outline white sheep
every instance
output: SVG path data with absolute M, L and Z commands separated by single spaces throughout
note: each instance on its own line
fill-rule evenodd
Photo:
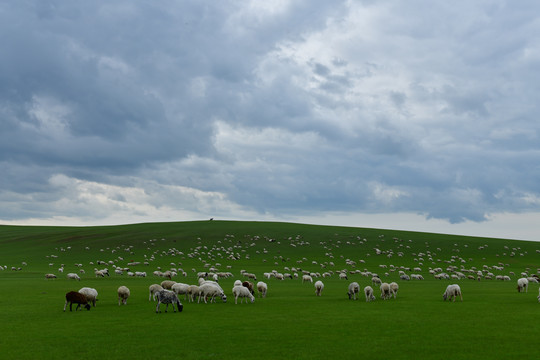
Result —
M 373 276 L 372 279 L 372 284 L 374 285 L 378 285 L 380 286 L 382 282 L 380 278 L 376 276 Z
M 199 286 L 195 285 L 189 285 L 187 292 L 188 301 L 190 302 L 194 302 L 195 297 L 198 296 L 199 292 Z
M 307 281 L 311 282 L 312 284 L 313 282 L 313 280 L 311 276 L 309 275 L 303 275 L 302 279 L 302 283 L 303 283 Z
M 235 298 L 235 304 L 237 304 L 237 299 L 241 297 L 241 303 L 243 303 L 243 298 L 249 299 L 253 303 L 255 300 L 255 298 L 251 293 L 248 288 L 245 287 L 241 285 L 233 287 L 232 291 L 233 295 Z
M 56 275 L 49 273 L 50 274 L 45 274 L 45 279 L 56 279 L 57 277 Z
M 67 276 L 68 279 L 72 279 L 75 280 L 80 281 L 80 277 L 75 273 L 68 273 Z
M 267 284 L 261 281 L 259 281 L 256 286 L 257 286 L 257 288 L 259 296 L 265 298 L 267 293 Z M 240 286 L 242 286 L 241 283 Z
M 388 285 L 390 286 L 390 290 L 394 298 L 395 299 L 396 299 L 398 290 L 399 290 L 399 286 L 396 282 L 392 282 Z
M 364 289 L 364 293 L 366 298 L 366 302 L 371 302 L 369 301 L 375 300 L 374 292 L 372 287 L 370 286 L 366 286 Z
M 381 299 L 385 300 L 390 298 L 391 297 L 390 292 L 390 287 L 388 283 L 384 282 L 385 283 L 382 283 L 380 287 L 381 293 Z
M 207 298 L 210 297 L 210 302 L 215 302 L 215 298 L 217 297 L 221 297 L 224 303 L 225 301 L 226 303 L 227 298 L 224 292 L 220 287 L 215 284 L 209 282 L 207 283 L 203 283 L 203 284 L 199 286 L 199 294 L 198 303 L 199 303 L 201 298 L 203 298 L 204 302 L 207 303 Z
M 127 299 L 129 298 L 130 294 L 130 289 L 125 286 L 120 286 L 117 291 L 118 296 L 118 300 L 119 306 L 122 304 L 127 304 Z
M 359 292 L 359 285 L 357 282 L 353 282 L 349 284 L 347 294 L 349 299 L 353 298 L 353 300 L 356 300 L 356 297 Z
M 314 284 L 315 290 L 316 297 L 317 296 L 321 296 L 324 288 L 324 286 L 323 282 L 319 280 Z
M 242 285 L 242 281 L 240 280 L 236 280 L 234 283 L 233 287 L 236 286 L 240 286 Z
M 463 300 L 460 287 L 456 284 L 450 284 L 452 285 L 448 285 L 444 293 L 443 294 L 443 300 L 445 301 L 448 299 L 452 299 L 454 303 L 455 302 L 455 298 L 459 295 L 461 299 L 462 302 Z
M 78 292 L 82 294 L 86 297 L 88 303 L 90 304 L 91 303 L 95 308 L 96 304 L 98 293 L 96 289 L 87 287 L 82 287 Z
M 179 295 L 185 295 L 185 300 L 187 297 L 187 291 L 190 285 L 189 284 L 181 283 L 176 283 L 172 285 L 171 290 L 172 290 Z
M 521 278 L 517 280 L 517 290 L 518 292 L 522 292 L 524 289 L 526 293 L 527 291 L 528 293 L 528 284 L 529 282 L 527 278 Z
M 149 301 L 151 301 L 152 296 L 153 298 L 154 302 L 156 300 L 157 292 L 158 292 L 164 289 L 163 288 L 161 285 L 157 284 L 153 284 L 149 286 Z

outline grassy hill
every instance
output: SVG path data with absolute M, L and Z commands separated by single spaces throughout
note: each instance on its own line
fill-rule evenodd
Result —
M 241 359 L 282 357 L 296 359 L 358 357 L 411 359 L 447 356 L 459 359 L 530 358 L 540 354 L 533 342 L 526 346 L 517 345 L 540 334 L 537 326 L 539 318 L 538 284 L 531 284 L 527 293 L 516 293 L 516 281 L 522 273 L 535 274 L 540 266 L 540 243 L 522 241 L 376 229 L 262 222 L 201 221 L 197 222 L 159 223 L 94 227 L 37 227 L 0 226 L 0 264 L 8 269 L 0 272 L 0 346 L 6 358 L 29 359 L 51 359 L 75 356 L 82 358 L 154 358 L 169 355 L 190 359 L 204 358 Z M 148 301 L 148 285 L 164 280 L 152 275 L 153 271 L 173 268 L 188 275 L 174 277 L 174 281 L 197 284 L 196 272 L 208 270 L 211 265 L 234 276 L 219 281 L 229 297 L 228 303 L 194 304 L 184 301 L 183 313 L 155 313 L 155 303 Z M 353 280 L 361 286 L 371 285 L 371 277 L 361 273 L 376 273 L 386 282 L 396 281 L 401 286 L 396 300 L 381 300 L 375 285 L 376 302 L 366 303 L 362 293 L 360 301 L 347 300 L 347 286 Z M 268 297 L 249 304 L 235 304 L 230 290 L 235 279 L 242 279 L 240 270 L 246 270 L 268 284 Z M 97 306 L 89 311 L 62 312 L 65 293 L 84 286 L 96 288 L 100 294 Z M 294 273 L 293 268 L 319 274 L 325 285 L 322 297 L 315 297 L 313 285 L 297 279 L 267 279 L 262 275 L 269 272 Z M 457 283 L 462 287 L 464 302 L 444 303 L 441 294 L 449 283 Z M 451 275 L 459 271 L 474 276 L 475 280 L 437 280 L 429 271 L 438 268 Z M 132 292 L 127 306 L 117 306 L 116 289 L 121 285 L 127 285 Z M 113 274 L 114 266 L 148 272 L 146 279 Z M 398 272 L 421 274 L 425 280 L 401 281 Z M 93 268 L 109 267 L 111 277 L 95 278 Z M 486 280 L 487 273 L 510 276 L 511 281 Z M 78 272 L 81 277 L 80 283 L 65 278 L 67 272 Z M 348 273 L 348 280 L 340 280 L 336 274 L 343 269 Z M 45 280 L 44 273 L 55 273 L 59 279 Z M 483 270 L 483 275 L 478 282 L 476 273 Z M 131 261 L 141 265 L 128 266 Z

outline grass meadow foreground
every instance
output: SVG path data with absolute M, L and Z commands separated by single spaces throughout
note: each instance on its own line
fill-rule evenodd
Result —
M 516 282 L 522 273 L 536 274 L 540 265 L 540 243 L 509 240 L 358 228 L 318 226 L 286 223 L 202 221 L 198 222 L 160 223 L 98 227 L 26 227 L 0 226 L 0 265 L 8 267 L 0 273 L 0 357 L 4 359 L 155 359 L 165 357 L 184 359 L 340 359 L 344 358 L 389 359 L 532 359 L 540 357 L 538 344 L 540 319 L 539 284 L 530 284 L 528 293 L 517 293 Z M 148 300 L 148 286 L 165 280 L 151 275 L 157 269 L 183 269 L 188 275 L 172 278 L 178 282 L 197 284 L 197 271 L 207 271 L 210 264 L 235 276 L 219 280 L 228 297 L 227 303 L 201 304 L 184 302 L 184 312 L 155 314 L 156 303 Z M 256 274 L 257 280 L 268 283 L 268 296 L 253 303 L 235 305 L 231 290 L 236 279 L 242 279 L 241 269 Z M 63 312 L 65 292 L 87 286 L 99 291 L 97 306 L 89 311 Z M 381 300 L 378 288 L 374 285 L 376 300 L 367 304 L 361 290 L 372 281 L 354 270 L 376 273 L 386 282 L 397 281 L 400 287 L 396 300 Z M 293 273 L 292 267 L 315 273 L 332 273 L 330 277 L 320 277 L 325 286 L 321 297 L 316 297 L 313 284 L 296 279 L 277 280 L 264 278 L 264 272 Z M 511 281 L 485 280 L 438 280 L 428 271 L 439 267 L 446 273 L 481 271 L 510 276 Z M 465 301 L 444 302 L 442 296 L 447 284 L 459 283 Z M 122 284 L 132 290 L 126 306 L 118 306 L 116 290 Z M 347 285 L 356 280 L 361 286 L 360 300 L 347 300 Z M 115 274 L 113 266 L 147 273 L 146 279 Z M 406 273 L 420 273 L 425 280 L 401 281 L 398 274 L 403 268 Z M 109 268 L 111 277 L 95 278 L 94 268 Z M 65 275 L 70 272 L 80 273 L 81 281 L 68 280 Z M 336 274 L 347 269 L 348 280 L 340 280 Z M 58 279 L 44 280 L 45 273 L 55 273 Z M 132 261 L 150 264 L 127 266 Z M 83 275 L 75 264 L 82 264 Z M 57 271 L 63 263 L 64 273 Z M 97 265 L 103 260 L 109 265 Z

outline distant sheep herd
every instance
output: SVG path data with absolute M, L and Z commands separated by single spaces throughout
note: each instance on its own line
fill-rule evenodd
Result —
M 262 274 L 265 281 L 257 281 L 257 275 L 245 270 L 240 271 L 241 279 L 236 280 L 230 292 L 234 299 L 235 304 L 246 302 L 254 303 L 256 298 L 265 299 L 268 293 L 268 281 L 272 279 L 283 281 L 287 279 L 298 279 L 303 284 L 309 283 L 317 297 L 323 296 L 325 278 L 334 276 L 349 283 L 346 287 L 348 300 L 356 300 L 361 298 L 361 287 L 358 281 L 348 282 L 349 276 L 358 274 L 366 278 L 369 284 L 363 287 L 365 302 L 372 302 L 378 297 L 382 300 L 396 300 L 399 288 L 398 283 L 383 281 L 392 272 L 396 272 L 400 282 L 424 280 L 424 276 L 420 274 L 424 259 L 435 264 L 432 252 L 413 254 L 419 266 L 410 268 L 383 264 L 379 265 L 380 270 L 384 272 L 384 276 L 366 270 L 323 270 L 323 273 L 306 271 L 299 268 L 285 266 L 283 273 L 273 270 Z M 165 278 L 161 283 L 152 284 L 148 287 L 149 301 L 157 301 L 155 312 L 160 313 L 163 304 L 167 313 L 169 304 L 175 313 L 183 310 L 181 299 L 190 303 L 216 303 L 218 299 L 227 303 L 227 294 L 219 283 L 220 279 L 233 277 L 231 271 L 218 271 L 219 263 L 204 265 L 205 271 L 192 270 L 198 279 L 196 284 L 190 284 L 174 281 L 173 278 L 188 276 L 187 272 L 171 263 L 171 269 L 163 271 L 158 267 L 157 271 L 150 272 L 151 276 Z M 512 271 L 507 275 L 495 275 L 491 271 L 502 271 L 505 265 L 501 263 L 495 266 L 484 265 L 482 269 L 459 267 L 453 264 L 458 262 L 465 263 L 466 260 L 454 254 L 446 269 L 439 267 L 426 270 L 434 279 L 445 280 L 457 280 L 468 279 L 477 281 L 493 279 L 503 281 L 512 281 L 509 275 L 516 276 Z M 113 275 L 125 275 L 132 277 L 147 277 L 147 273 L 142 271 L 132 271 L 130 267 L 141 265 L 149 265 L 155 255 L 145 256 L 146 261 L 142 262 L 131 261 L 127 263 L 128 267 L 117 267 L 115 262 L 124 258 L 119 257 L 113 261 L 98 261 L 92 275 L 98 278 L 106 278 L 111 276 L 106 266 L 114 267 Z M 88 310 L 95 306 L 98 299 L 98 290 L 88 287 L 83 287 L 79 290 L 66 292 L 64 310 L 75 304 L 77 310 L 84 308 Z M 528 293 L 529 283 L 539 283 L 539 277 L 535 274 L 530 275 L 523 271 L 517 281 L 517 292 Z M 443 301 L 455 302 L 457 298 L 463 302 L 462 290 L 458 284 L 454 283 L 447 286 L 442 295 Z M 117 290 L 118 306 L 126 305 L 131 295 L 130 289 L 121 285 Z M 235 260 L 243 256 L 249 259 L 249 255 L 241 255 L 240 250 L 228 252 L 231 248 L 220 247 L 216 249 L 223 252 L 228 259 Z M 79 269 L 75 272 L 69 272 L 64 275 L 67 279 L 80 282 L 84 271 L 81 264 L 75 264 Z M 206 249 L 208 256 L 211 250 L 202 244 L 187 255 L 191 258 L 200 257 Z M 402 252 L 384 251 L 374 247 L 375 255 L 385 255 L 389 258 L 394 255 L 403 256 Z M 310 244 L 297 237 L 295 242 L 290 238 L 291 246 L 301 246 Z M 183 252 L 172 248 L 159 255 L 168 254 L 185 256 Z M 336 266 L 332 260 L 322 264 L 312 261 L 312 265 L 319 265 L 323 268 Z M 53 272 L 45 274 L 45 279 L 50 280 L 58 279 Z M 356 267 L 357 261 L 346 259 L 345 263 L 352 268 Z M 275 256 L 275 266 L 280 261 L 284 262 L 291 260 Z M 65 264 L 58 268 L 58 273 L 64 273 Z M 133 255 L 132 246 L 123 249 Z M 12 271 L 20 271 L 22 267 L 11 267 Z M 326 255 L 333 260 L 333 254 L 329 251 Z M 296 263 L 305 263 L 307 259 L 303 258 Z M 7 270 L 8 266 L 0 266 L 0 270 Z M 540 291 L 537 301 L 540 302 Z M 70 250 L 69 247 L 60 251 Z M 233 267 L 227 266 L 228 270 Z

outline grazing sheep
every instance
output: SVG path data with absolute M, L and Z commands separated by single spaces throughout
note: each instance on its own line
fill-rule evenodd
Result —
M 98 293 L 96 289 L 87 287 L 82 287 L 78 292 L 86 296 L 87 302 L 92 304 L 95 308 L 96 304 Z
M 69 279 L 80 281 L 80 277 L 76 274 L 74 273 L 68 273 L 67 276 L 68 280 Z
M 249 288 L 248 289 L 253 296 L 254 294 L 254 284 L 252 282 L 248 281 L 244 281 L 243 283 L 242 281 L 242 286 L 247 287 L 245 288 Z
M 45 279 L 56 279 L 57 277 L 56 275 L 52 274 L 45 274 Z
M 349 299 L 353 298 L 353 300 L 356 300 L 356 297 L 359 292 L 359 285 L 357 282 L 353 282 L 349 284 L 347 294 Z
M 163 289 L 171 290 L 173 285 L 177 282 L 170 280 L 165 280 L 161 282 L 161 287 L 162 285 Z
M 119 306 L 122 304 L 126 305 L 127 303 L 127 299 L 129 298 L 130 294 L 130 289 L 125 286 L 120 286 L 117 291 L 118 296 L 118 300 Z
M 463 300 L 460 287 L 456 284 L 450 284 L 452 285 L 448 285 L 444 293 L 443 294 L 443 300 L 445 301 L 448 299 L 452 299 L 454 303 L 455 302 L 455 298 L 459 295 L 461 299 L 462 302 Z
M 195 297 L 198 296 L 199 292 L 199 286 L 195 285 L 191 285 L 188 287 L 187 294 L 189 302 L 194 302 Z
M 179 300 L 177 294 L 173 291 L 172 291 L 164 289 L 157 292 L 157 298 L 158 302 L 156 308 L 156 313 L 159 313 L 160 304 L 162 303 L 166 304 L 166 308 L 165 313 L 168 309 L 168 305 L 171 304 L 173 308 L 173 311 L 176 312 L 175 305 L 175 303 L 180 313 L 183 309 L 183 306 Z
M 237 280 L 235 281 L 233 286 L 240 286 L 242 285 L 242 281 L 241 280 Z
M 343 272 L 340 272 L 339 275 L 339 279 L 343 279 L 348 280 L 347 274 Z
M 390 286 L 390 290 L 394 298 L 395 299 L 396 299 L 398 290 L 399 290 L 399 286 L 396 282 L 392 282 L 388 285 Z
M 99 270 L 95 270 L 95 276 L 98 277 L 104 277 L 105 275 L 105 273 L 104 272 Z
M 380 278 L 375 276 L 373 277 L 372 278 L 372 285 L 376 285 L 380 286 L 382 282 Z
M 313 280 L 311 276 L 309 275 L 303 275 L 302 279 L 302 283 L 303 283 L 307 281 L 311 282 L 312 284 L 313 282 Z
M 87 303 L 86 296 L 78 292 L 74 291 L 69 291 L 71 292 L 66 293 L 66 300 L 64 308 L 64 313 L 66 310 L 66 308 L 69 301 L 70 309 L 71 312 L 72 310 L 72 304 L 77 303 L 76 312 L 82 304 L 87 310 L 90 310 L 91 306 Z
M 380 287 L 381 293 L 381 298 L 384 300 L 388 299 L 391 297 L 390 292 L 390 288 L 389 284 L 385 282 L 386 283 L 382 283 Z
M 518 292 L 522 292 L 524 289 L 526 293 L 527 291 L 528 293 L 528 284 L 529 282 L 527 278 L 521 278 L 517 280 L 517 290 Z
M 370 286 L 366 286 L 364 289 L 365 296 L 366 298 L 366 302 L 371 302 L 369 301 L 375 300 L 374 292 L 372 287 Z
M 199 303 L 201 298 L 203 298 L 205 303 L 207 303 L 208 296 L 209 298 L 210 296 L 210 302 L 215 302 L 215 298 L 217 297 L 221 297 L 224 303 L 225 301 L 226 303 L 227 298 L 224 292 L 220 287 L 215 284 L 211 283 L 205 283 L 199 286 L 199 294 L 198 303 Z
M 158 292 L 164 289 L 163 288 L 161 285 L 157 284 L 153 284 L 149 286 L 149 301 L 151 301 L 152 296 L 153 298 L 154 302 L 156 300 L 157 292 Z
M 314 284 L 315 290 L 316 297 L 317 296 L 321 296 L 324 288 L 324 286 L 323 282 L 319 280 Z
M 257 283 L 257 288 L 259 296 L 265 298 L 267 293 L 267 284 L 261 281 Z
M 184 299 L 187 299 L 187 291 L 189 286 L 188 284 L 180 283 L 176 283 L 172 285 L 171 290 L 172 290 L 179 295 L 185 295 Z
M 235 304 L 237 304 L 237 300 L 240 296 L 241 300 L 241 304 L 242 303 L 244 298 L 248 299 L 249 298 L 253 304 L 254 300 L 255 302 L 255 298 L 253 294 L 251 294 L 250 290 L 247 288 L 243 286 L 234 286 L 232 290 L 233 295 L 235 298 Z

